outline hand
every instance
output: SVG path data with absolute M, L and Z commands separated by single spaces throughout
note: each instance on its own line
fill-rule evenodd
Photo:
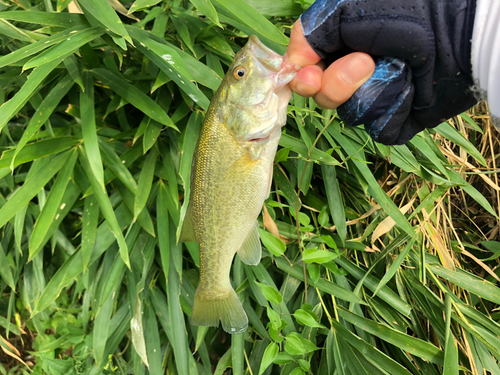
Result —
M 472 34 L 476 0 L 451 0 L 447 1 L 419 0 L 317 0 L 302 16 L 293 28 L 287 58 L 303 68 L 292 83 L 292 89 L 306 96 L 313 96 L 320 105 L 330 108 L 339 106 L 338 115 L 349 125 L 364 124 L 366 130 L 375 141 L 387 144 L 403 144 L 426 127 L 433 127 L 477 103 L 474 94 L 470 89 L 472 85 L 470 42 Z M 372 67 L 366 53 L 375 59 L 375 73 L 370 76 Z M 321 58 L 327 67 L 325 71 L 317 64 Z
M 285 57 L 290 62 L 302 67 L 299 71 L 290 85 L 293 91 L 302 96 L 307 97 L 313 97 L 317 104 L 326 109 L 334 109 L 348 100 L 360 86 L 366 82 L 374 72 L 375 64 L 373 60 L 368 54 L 362 53 L 352 53 L 337 60 L 333 63 L 325 70 L 320 56 L 314 51 L 305 38 L 299 19 L 294 25 L 291 33 L 289 45 Z

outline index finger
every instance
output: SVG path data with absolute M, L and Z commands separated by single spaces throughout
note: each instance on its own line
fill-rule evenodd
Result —
M 285 55 L 285 59 L 289 62 L 297 65 L 301 67 L 304 67 L 317 64 L 321 59 L 321 58 L 313 49 L 309 44 L 306 39 L 299 19 L 295 23 L 292 29 L 290 37 L 290 41 Z

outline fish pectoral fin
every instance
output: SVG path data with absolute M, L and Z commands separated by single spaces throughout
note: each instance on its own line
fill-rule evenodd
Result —
M 191 205 L 189 205 L 183 222 L 183 225 L 179 239 L 179 242 L 192 242 L 196 240 L 194 232 L 192 216 L 191 211 Z
M 255 224 L 250 231 L 246 238 L 241 247 L 237 252 L 240 260 L 249 265 L 258 265 L 261 259 L 261 255 L 262 251 L 260 238 L 258 230 L 258 225 L 257 220 Z

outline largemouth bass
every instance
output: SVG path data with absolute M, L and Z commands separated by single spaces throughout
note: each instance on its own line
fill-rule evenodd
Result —
M 282 57 L 262 44 L 256 36 L 251 36 L 248 43 L 238 53 L 211 102 L 204 121 L 194 155 L 191 174 L 191 195 L 180 238 L 181 242 L 194 241 L 199 242 L 200 254 L 200 279 L 193 303 L 191 323 L 195 325 L 218 326 L 220 320 L 225 331 L 234 334 L 242 332 L 247 328 L 248 320 L 243 308 L 230 282 L 229 276 L 232 262 L 236 251 L 242 261 L 250 265 L 257 265 L 261 258 L 261 247 L 257 224 L 257 218 L 270 191 L 273 163 L 282 127 L 286 123 L 287 107 L 291 94 L 288 84 L 298 70 L 291 64 L 284 62 Z

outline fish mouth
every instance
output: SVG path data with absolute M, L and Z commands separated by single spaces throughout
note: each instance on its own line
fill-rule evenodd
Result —
M 251 35 L 248 44 L 248 51 L 254 58 L 255 67 L 262 75 L 266 76 L 275 81 L 275 87 L 274 92 L 277 93 L 294 78 L 300 67 L 296 65 L 284 60 L 283 57 L 262 43 L 256 35 Z

